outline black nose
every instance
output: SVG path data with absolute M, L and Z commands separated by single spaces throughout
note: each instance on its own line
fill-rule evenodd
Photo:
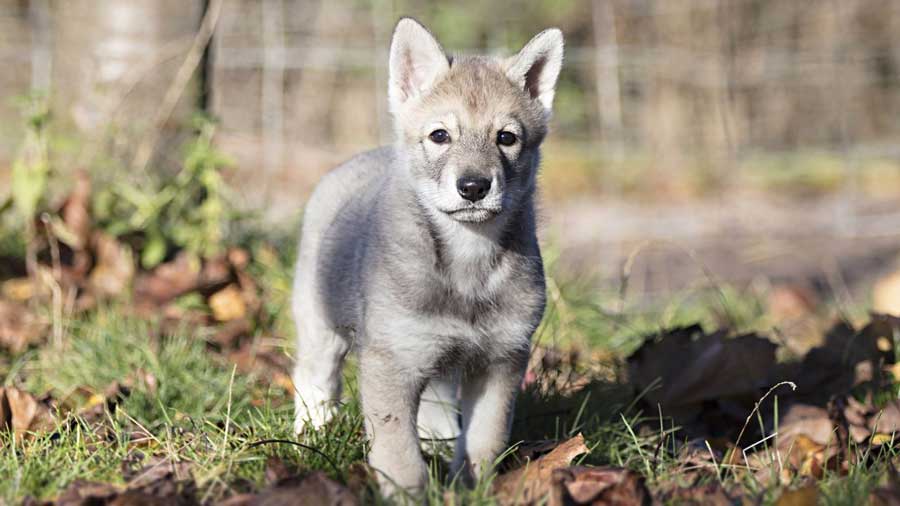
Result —
M 463 198 L 472 202 L 476 202 L 483 199 L 487 194 L 491 186 L 491 180 L 487 178 L 475 176 L 463 176 L 457 180 L 457 188 L 458 192 Z

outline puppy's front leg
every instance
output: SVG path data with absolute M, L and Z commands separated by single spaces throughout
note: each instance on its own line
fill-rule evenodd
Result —
M 427 469 L 421 454 L 416 426 L 416 415 L 424 379 L 413 377 L 409 370 L 401 370 L 384 357 L 360 355 L 359 388 L 367 433 L 370 442 L 369 463 L 376 471 L 382 491 L 387 496 L 393 495 L 399 488 L 414 493 L 421 490 L 427 482 Z
M 463 480 L 476 479 L 493 464 L 494 459 L 506 448 L 515 405 L 515 401 L 527 363 L 527 358 L 504 364 L 493 364 L 486 370 L 479 374 L 465 378 L 462 383 L 462 396 L 463 434 L 458 438 L 452 470 L 455 474 L 459 473 Z

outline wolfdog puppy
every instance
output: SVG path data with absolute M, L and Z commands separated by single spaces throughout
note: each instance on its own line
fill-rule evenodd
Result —
M 330 419 L 341 392 L 342 363 L 351 347 L 358 353 L 358 385 L 370 447 L 369 460 L 386 491 L 419 490 L 427 483 L 427 471 L 420 449 L 419 435 L 457 439 L 452 469 L 470 481 L 484 471 L 506 446 L 515 400 L 526 367 L 532 334 L 541 320 L 545 304 L 545 281 L 535 227 L 534 197 L 540 154 L 563 57 L 563 35 L 555 28 L 537 34 L 518 54 L 507 58 L 472 56 L 449 57 L 431 34 L 417 22 L 406 17 L 397 23 L 391 43 L 389 65 L 389 102 L 396 138 L 396 144 L 361 154 L 324 176 L 306 206 L 294 287 L 293 310 L 299 332 L 294 380 L 296 388 L 296 430 L 320 426 Z

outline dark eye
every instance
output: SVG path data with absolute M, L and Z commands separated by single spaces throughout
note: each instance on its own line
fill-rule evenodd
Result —
M 437 144 L 442 144 L 448 142 L 450 139 L 449 133 L 443 129 L 439 129 L 432 131 L 429 135 L 429 139 L 433 142 Z
M 517 139 L 516 135 L 514 133 L 506 131 L 500 131 L 497 136 L 497 143 L 504 146 L 510 146 L 516 143 Z

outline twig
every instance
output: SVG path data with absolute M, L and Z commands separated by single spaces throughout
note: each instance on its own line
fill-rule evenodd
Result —
M 186 87 L 201 61 L 203 54 L 211 39 L 220 16 L 223 0 L 211 0 L 198 31 L 184 61 L 178 70 L 165 95 L 154 122 L 148 135 L 144 137 L 136 152 L 132 165 L 133 171 L 144 172 L 162 133 L 163 128 L 171 116 Z

